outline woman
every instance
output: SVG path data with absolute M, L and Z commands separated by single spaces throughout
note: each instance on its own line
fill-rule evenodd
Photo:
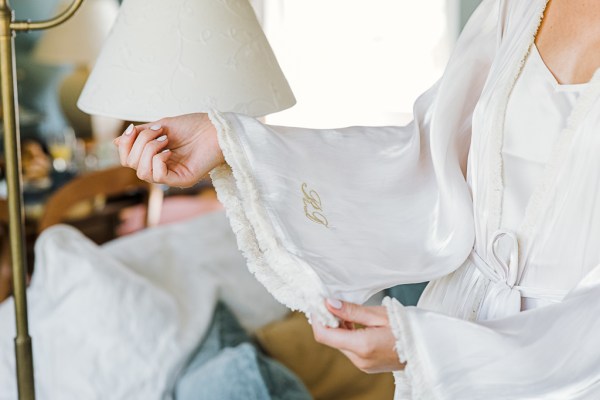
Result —
M 600 331 L 600 246 L 600 215 L 598 208 L 600 161 L 600 72 L 600 3 L 592 0 L 484 0 L 463 32 L 442 79 L 415 102 L 415 122 L 402 128 L 350 128 L 323 131 L 265 126 L 244 116 L 216 113 L 187 115 L 129 128 L 117 142 L 122 163 L 136 169 L 143 179 L 179 186 L 191 185 L 209 171 L 251 268 L 278 300 L 312 315 L 316 340 L 342 350 L 359 368 L 370 372 L 395 371 L 398 398 L 499 398 L 598 398 L 600 394 L 600 348 L 596 340 Z M 417 309 L 386 300 L 384 308 L 355 305 L 386 286 L 430 280 Z M 322 296 L 329 298 L 324 309 Z

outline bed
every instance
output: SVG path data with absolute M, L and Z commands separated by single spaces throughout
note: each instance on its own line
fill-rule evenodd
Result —
M 28 291 L 30 330 L 33 340 L 37 399 L 170 399 L 173 386 L 180 372 L 206 332 L 215 306 L 219 299 L 225 303 L 249 332 L 287 315 L 287 309 L 275 301 L 248 271 L 223 212 L 215 212 L 181 223 L 162 226 L 118 239 L 102 246 L 97 246 L 72 227 L 61 224 L 44 231 L 36 244 L 35 272 Z M 15 328 L 12 298 L 0 303 L 0 400 L 12 400 L 17 398 L 13 341 Z

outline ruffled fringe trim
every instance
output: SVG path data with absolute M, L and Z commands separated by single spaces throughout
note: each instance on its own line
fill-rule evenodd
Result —
M 529 34 L 523 36 L 520 51 L 523 55 L 518 64 L 516 64 L 511 72 L 511 79 L 507 81 L 503 87 L 497 90 L 499 94 L 496 96 L 499 100 L 498 109 L 495 114 L 491 132 L 490 145 L 488 157 L 489 161 L 489 175 L 488 210 L 491 210 L 490 215 L 490 226 L 494 229 L 499 229 L 501 224 L 503 196 L 504 190 L 502 149 L 504 140 L 504 130 L 506 113 L 508 106 L 508 102 L 515 85 L 522 71 L 542 21 L 548 2 L 547 0 L 542 3 L 538 12 L 538 18 L 533 21 L 529 29 Z
M 386 307 L 392 332 L 396 340 L 395 349 L 398 355 L 400 362 L 406 363 L 405 370 L 394 372 L 395 383 L 396 387 L 395 392 L 395 399 L 409 400 L 436 399 L 435 395 L 431 391 L 431 385 L 425 372 L 426 370 L 420 358 L 412 332 L 410 328 L 410 320 L 405 307 L 396 300 L 386 297 L 383 301 L 383 305 Z
M 241 146 L 227 120 L 219 112 L 211 111 L 208 116 L 217 129 L 218 141 L 227 164 L 214 169 L 210 173 L 219 200 L 225 207 L 226 213 L 236 237 L 238 246 L 247 260 L 249 269 L 255 276 L 277 300 L 291 309 L 302 311 L 310 318 L 315 318 L 318 322 L 331 327 L 338 327 L 338 321 L 329 313 L 324 304 L 322 283 L 314 271 L 308 266 L 285 250 L 278 242 L 270 218 L 262 205 L 249 163 Z

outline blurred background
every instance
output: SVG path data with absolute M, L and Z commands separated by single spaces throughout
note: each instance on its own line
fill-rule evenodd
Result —
M 373 0 L 368 2 L 361 0 L 306 0 L 301 2 L 272 0 L 263 0 L 255 4 L 264 28 L 298 101 L 297 105 L 286 111 L 267 117 L 267 122 L 284 125 L 319 127 L 335 127 L 355 125 L 386 125 L 405 124 L 411 120 L 413 101 L 440 77 L 460 31 L 479 1 L 475 0 L 430 0 L 423 2 L 388 0 Z
M 395 125 L 408 123 L 412 115 L 412 105 L 417 97 L 440 77 L 459 33 L 480 0 L 429 0 L 425 2 L 389 0 L 250 0 L 252 5 L 297 100 L 296 105 L 284 111 L 265 116 L 264 121 L 271 124 L 323 128 L 357 125 Z M 28 249 L 33 264 L 33 245 L 42 226 L 39 220 L 47 213 L 46 205 L 59 189 L 75 178 L 114 167 L 118 162 L 112 139 L 121 133 L 129 122 L 89 116 L 77 110 L 76 101 L 99 50 L 115 19 L 121 0 L 87 0 L 74 19 L 64 26 L 50 31 L 16 35 L 16 54 L 26 216 Z M 93 219 L 87 218 L 90 211 L 97 210 L 106 204 L 106 198 L 96 196 L 93 202 L 75 208 L 68 217 L 86 217 L 77 226 L 98 243 L 142 229 L 149 223 L 147 210 L 140 206 L 131 208 L 128 200 Z M 160 216 L 154 223 L 176 222 L 220 207 L 208 182 L 185 191 L 175 188 L 159 187 L 166 197 L 160 201 Z M 17 19 L 41 20 L 52 16 L 68 6 L 69 0 L 12 0 Z M 3 146 L 0 142 L 0 207 L 7 192 L 3 178 Z
M 305 0 L 301 2 L 290 0 L 252 0 L 251 2 L 298 100 L 297 106 L 266 119 L 275 123 L 312 126 L 329 125 L 346 125 L 402 121 L 408 118 L 414 98 L 440 76 L 458 33 L 480 0 L 431 0 L 424 2 L 389 0 Z M 66 59 L 64 65 L 49 65 L 33 59 L 32 54 L 42 33 L 17 34 L 18 84 L 22 118 L 21 131 L 23 137 L 37 136 L 46 137 L 68 125 L 60 105 L 58 91 L 61 81 L 75 68 Z M 51 16 L 59 5 L 59 0 L 12 0 L 18 19 L 42 19 Z

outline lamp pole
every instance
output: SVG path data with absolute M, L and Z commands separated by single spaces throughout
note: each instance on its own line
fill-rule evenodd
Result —
M 20 400 L 35 400 L 32 345 L 32 341 L 28 331 L 26 288 L 26 258 L 24 244 L 24 221 L 21 170 L 20 147 L 20 135 L 18 121 L 18 101 L 16 87 L 16 75 L 14 51 L 14 36 L 16 32 L 23 31 L 46 29 L 59 25 L 69 19 L 77 10 L 84 0 L 75 0 L 63 13 L 52 19 L 36 22 L 14 20 L 14 13 L 7 0 L 0 0 L 0 79 L 4 134 L 4 147 L 6 163 L 6 174 L 8 194 L 9 229 L 16 325 L 15 351 L 18 391 Z

